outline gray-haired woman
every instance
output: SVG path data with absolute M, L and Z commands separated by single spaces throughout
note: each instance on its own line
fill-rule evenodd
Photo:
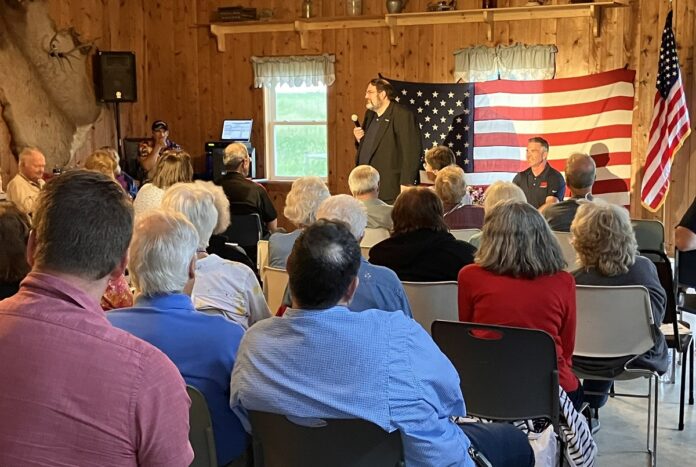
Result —
M 648 369 L 664 373 L 669 367 L 668 350 L 664 336 L 659 329 L 666 310 L 666 294 L 659 281 L 656 268 L 650 260 L 637 254 L 637 244 L 628 211 L 622 207 L 595 200 L 595 202 L 582 204 L 578 209 L 571 227 L 573 243 L 582 267 L 573 272 L 577 284 L 586 285 L 618 286 L 625 285 L 641 285 L 648 289 L 655 326 L 655 346 L 631 362 L 632 367 Z M 613 369 L 623 367 L 627 359 L 617 360 L 582 359 L 576 358 L 573 363 L 580 368 L 584 367 L 594 372 L 606 370 L 606 376 L 611 377 Z M 611 385 L 612 381 L 585 380 L 582 385 L 586 391 L 607 393 Z M 586 395 L 585 400 L 595 409 L 602 407 L 607 401 L 608 396 Z
M 574 349 L 576 320 L 575 282 L 572 276 L 563 270 L 566 265 L 558 242 L 541 214 L 527 202 L 511 201 L 502 201 L 486 212 L 480 246 L 475 259 L 475 264 L 464 267 L 458 274 L 459 320 L 469 322 L 513 326 L 542 330 L 550 334 L 555 340 L 560 384 L 578 410 L 583 400 L 582 389 L 577 378 L 572 371 L 572 357 Z

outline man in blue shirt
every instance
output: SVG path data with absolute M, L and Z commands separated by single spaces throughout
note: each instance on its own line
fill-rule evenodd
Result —
M 358 273 L 359 282 L 355 293 L 347 308 L 353 311 L 362 311 L 368 309 L 377 309 L 385 311 L 402 311 L 407 317 L 413 317 L 410 305 L 402 284 L 395 272 L 388 268 L 371 264 L 362 257 Z M 316 219 L 325 219 L 338 220 L 346 223 L 354 236 L 359 243 L 364 234 L 368 218 L 367 211 L 360 201 L 348 195 L 343 194 L 333 196 L 323 201 L 317 210 Z
M 474 466 L 469 447 L 479 450 L 496 466 L 533 466 L 534 457 L 525 435 L 509 424 L 486 424 L 472 423 L 459 427 L 449 417 L 465 415 L 465 407 L 456 370 L 421 326 L 401 313 L 370 310 L 351 312 L 346 306 L 359 286 L 360 250 L 358 243 L 345 224 L 339 221 L 320 220 L 305 229 L 295 243 L 287 265 L 293 305 L 282 317 L 275 317 L 259 322 L 248 331 L 242 342 L 232 377 L 230 405 L 241 415 L 245 409 L 277 413 L 299 418 L 355 418 L 367 420 L 390 432 L 400 430 L 406 466 Z
M 139 294 L 133 307 L 108 312 L 107 317 L 112 324 L 154 345 L 169 357 L 177 367 L 188 385 L 194 386 L 204 394 L 210 411 L 215 437 L 218 463 L 223 466 L 241 456 L 248 445 L 248 436 L 228 404 L 229 378 L 244 331 L 240 325 L 221 316 L 204 314 L 194 308 L 190 295 L 193 285 L 198 234 L 193 225 L 180 213 L 156 210 L 139 217 L 136 223 L 130 249 L 129 267 L 133 282 Z

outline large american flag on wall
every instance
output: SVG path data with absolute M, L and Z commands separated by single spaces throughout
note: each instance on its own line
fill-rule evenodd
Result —
M 396 101 L 411 108 L 420 126 L 424 149 L 440 144 L 452 147 L 459 163 L 467 173 L 467 184 L 486 186 L 497 180 L 511 181 L 515 173 L 526 168 L 525 155 L 527 140 L 534 136 L 543 136 L 550 143 L 549 160 L 553 167 L 563 172 L 566 158 L 576 151 L 592 155 L 597 164 L 597 179 L 592 192 L 610 202 L 622 205 L 630 205 L 631 167 L 632 113 L 634 102 L 634 71 L 621 69 L 582 77 L 532 81 L 518 81 L 502 80 L 477 83 L 451 84 L 405 82 L 386 78 L 394 87 Z

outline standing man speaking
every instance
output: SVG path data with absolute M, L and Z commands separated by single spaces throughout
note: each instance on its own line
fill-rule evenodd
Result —
M 393 101 L 393 88 L 389 82 L 383 79 L 373 79 L 368 84 L 365 96 L 367 109 L 362 127 L 358 126 L 354 129 L 354 135 L 358 145 L 356 165 L 371 165 L 380 173 L 380 187 L 379 198 L 391 205 L 402 189 L 411 187 L 418 183 L 418 178 L 422 148 L 420 132 L 413 114 L 405 107 Z

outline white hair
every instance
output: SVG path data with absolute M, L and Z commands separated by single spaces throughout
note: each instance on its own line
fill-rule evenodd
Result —
M 149 211 L 136 217 L 133 236 L 130 246 L 129 270 L 132 276 L 132 280 L 137 291 L 146 296 L 167 293 L 181 293 L 189 279 L 189 267 L 192 260 L 195 256 L 199 239 L 196 229 L 184 215 L 176 211 L 158 209 Z
M 317 210 L 317 219 L 339 220 L 348 224 L 351 232 L 357 240 L 362 239 L 367 223 L 367 212 L 365 206 L 361 202 L 350 196 L 345 194 L 331 196 L 322 203 Z
M 496 181 L 488 187 L 485 193 L 484 206 L 485 213 L 487 213 L 497 204 L 502 201 L 513 200 L 520 202 L 527 202 L 526 196 L 520 187 L 511 182 L 501 181 Z
M 286 205 L 284 209 L 284 214 L 295 226 L 310 225 L 316 220 L 316 211 L 321 202 L 330 196 L 329 190 L 324 182 L 319 177 L 313 176 L 307 176 L 296 179 L 292 184 L 291 189 L 286 198 Z
M 214 202 L 217 213 L 217 223 L 213 231 L 213 234 L 220 234 L 226 231 L 231 222 L 230 205 L 229 200 L 225 194 L 224 189 L 220 186 L 216 185 L 212 182 L 208 181 L 196 180 L 193 185 L 202 187 L 210 191 L 214 198 Z
M 348 179 L 349 188 L 353 196 L 363 195 L 368 193 L 377 192 L 379 188 L 380 178 L 379 172 L 373 167 L 368 165 L 359 165 L 352 170 Z
M 177 183 L 166 190 L 161 203 L 162 209 L 170 209 L 174 211 L 182 213 L 195 227 L 199 236 L 199 241 L 198 248 L 204 249 L 208 246 L 208 242 L 218 222 L 218 212 L 215 203 L 215 198 L 212 192 L 205 186 L 201 184 L 183 183 Z

